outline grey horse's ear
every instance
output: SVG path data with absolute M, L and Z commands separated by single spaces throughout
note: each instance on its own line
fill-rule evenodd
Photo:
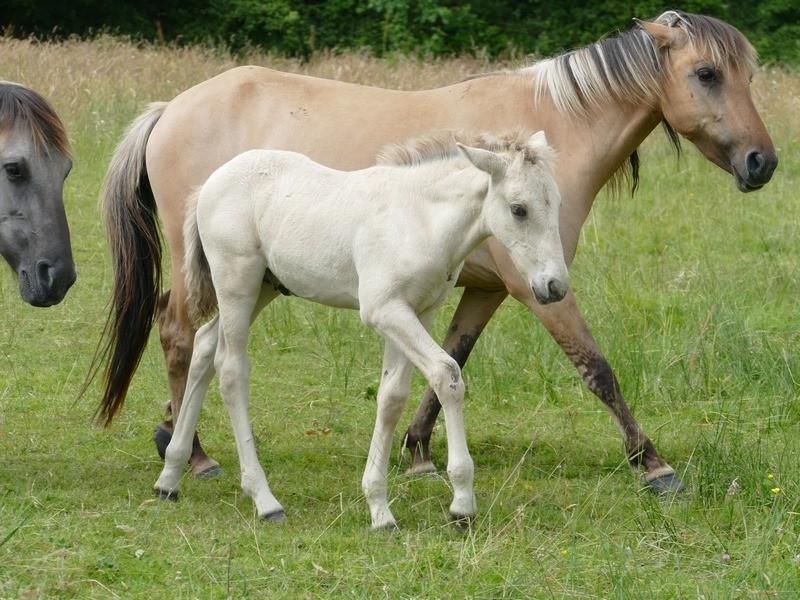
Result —
M 491 175 L 493 179 L 498 179 L 505 176 L 508 168 L 507 163 L 497 154 L 488 150 L 468 146 L 458 143 L 458 148 L 467 159 L 475 166 L 479 169 Z

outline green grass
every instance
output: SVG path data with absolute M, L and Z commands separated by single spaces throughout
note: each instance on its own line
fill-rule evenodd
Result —
M 78 399 L 104 320 L 111 274 L 96 200 L 108 159 L 126 124 L 151 100 L 169 99 L 181 90 L 235 64 L 231 58 L 210 51 L 143 48 L 105 38 L 91 44 L 70 41 L 57 47 L 0 39 L 0 75 L 30 84 L 50 96 L 67 124 L 77 159 L 65 193 L 80 278 L 63 304 L 44 310 L 23 305 L 8 271 L 0 280 L 0 597 L 201 598 L 249 597 L 704 598 L 793 597 L 800 589 L 798 345 L 798 142 L 797 107 L 800 79 L 796 73 L 760 72 L 754 83 L 755 99 L 780 152 L 781 163 L 773 181 L 759 194 L 740 195 L 730 177 L 705 161 L 687 141 L 685 156 L 677 161 L 660 133 L 645 144 L 641 190 L 634 199 L 600 196 L 587 222 L 571 273 L 579 303 L 641 424 L 686 482 L 686 493 L 665 500 L 653 497 L 627 468 L 618 433 L 598 401 L 584 388 L 572 366 L 531 315 L 512 300 L 503 305 L 480 341 L 467 368 L 467 422 L 480 514 L 472 532 L 460 533 L 445 522 L 450 493 L 446 477 L 408 478 L 398 448 L 389 482 L 400 533 L 372 533 L 359 485 L 374 417 L 381 345 L 352 312 L 326 310 L 301 301 L 274 302 L 254 326 L 251 345 L 254 363 L 251 415 L 261 460 L 289 520 L 282 526 L 259 522 L 238 487 L 238 463 L 229 421 L 214 384 L 200 424 L 205 446 L 226 470 L 217 480 L 184 479 L 179 503 L 156 502 L 151 490 L 162 466 L 149 439 L 167 398 L 164 366 L 155 331 L 122 413 L 107 431 L 91 425 L 100 385 Z M 247 60 L 332 77 L 404 88 L 443 84 L 467 73 L 503 66 L 466 61 L 384 62 L 360 55 L 324 56 L 303 64 L 253 54 Z M 436 319 L 436 336 L 442 337 L 458 293 Z M 446 450 L 440 425 L 432 446 L 439 466 Z M 424 381 L 416 375 L 410 410 L 423 392 Z

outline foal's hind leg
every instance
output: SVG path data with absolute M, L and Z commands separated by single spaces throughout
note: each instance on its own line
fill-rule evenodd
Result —
M 168 411 L 174 419 L 178 418 L 185 391 L 189 366 L 191 361 L 194 330 L 190 323 L 186 308 L 184 288 L 181 281 L 173 280 L 173 289 L 166 292 L 160 297 L 157 318 L 161 342 L 166 364 L 170 396 Z M 199 438 L 196 432 L 193 437 L 191 454 L 188 460 L 193 475 L 200 477 L 214 477 L 222 471 L 219 463 L 208 456 L 201 446 Z M 164 458 L 166 448 L 173 434 L 174 422 L 170 420 L 159 424 L 155 431 L 154 438 L 159 454 Z
M 200 329 L 195 336 L 193 356 L 188 375 L 187 395 L 180 414 L 176 420 L 175 430 L 165 451 L 164 466 L 155 487 L 156 493 L 163 499 L 176 499 L 180 480 L 185 465 L 192 451 L 192 441 L 196 436 L 196 427 L 204 398 L 214 374 L 214 361 L 218 340 L 218 320 L 216 317 Z

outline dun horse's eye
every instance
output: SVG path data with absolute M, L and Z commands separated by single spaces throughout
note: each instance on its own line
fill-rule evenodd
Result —
M 3 166 L 9 180 L 14 181 L 20 179 L 22 176 L 22 172 L 18 163 L 10 163 Z
M 517 204 L 512 204 L 514 205 L 510 205 L 510 210 L 513 216 L 519 218 L 523 218 L 527 216 L 527 211 L 525 207 L 521 205 Z
M 698 69 L 696 73 L 700 82 L 706 84 L 711 83 L 717 80 L 717 76 L 714 70 L 710 68 L 705 67 Z

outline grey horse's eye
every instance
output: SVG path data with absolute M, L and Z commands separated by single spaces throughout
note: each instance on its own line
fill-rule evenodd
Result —
M 513 216 L 519 218 L 523 218 L 527 216 L 527 210 L 524 206 L 517 204 L 510 205 L 510 210 Z

